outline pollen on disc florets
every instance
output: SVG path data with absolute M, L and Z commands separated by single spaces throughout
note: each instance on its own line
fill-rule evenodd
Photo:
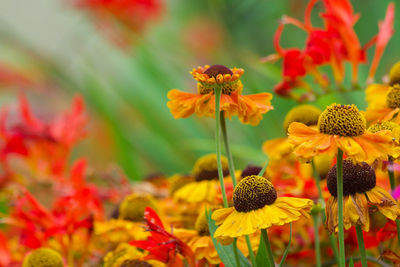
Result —
M 395 128 L 399 127 L 399 125 L 393 122 L 387 121 L 382 121 L 384 122 L 379 122 L 370 126 L 368 129 L 369 132 L 374 133 L 384 130 L 388 130 L 391 131 Z
M 387 106 L 394 109 L 396 108 L 400 108 L 400 84 L 396 84 L 392 86 L 391 86 L 388 93 L 387 92 L 386 101 Z
M 368 191 L 374 188 L 376 184 L 376 178 L 375 173 L 371 166 L 364 162 L 360 163 L 354 163 L 350 160 L 343 160 L 343 192 L 344 196 L 345 196 L 357 193 L 363 193 Z M 327 186 L 329 191 L 332 196 L 337 197 L 337 172 L 336 165 L 328 172 L 327 179 Z
M 288 112 L 285 118 L 283 125 L 285 132 L 287 132 L 290 124 L 293 122 L 299 122 L 304 124 L 308 126 L 317 125 L 319 117 L 322 111 L 318 108 L 315 107 L 311 105 L 303 104 L 305 105 L 300 105 L 293 108 Z
M 270 205 L 274 203 L 277 198 L 277 194 L 275 189 L 272 184 L 265 178 L 257 175 L 254 175 L 243 178 L 237 185 L 234 190 L 233 195 L 233 201 L 235 209 L 240 212 L 248 212 L 262 208 L 266 205 Z
M 125 220 L 133 221 L 135 222 L 139 222 L 144 220 L 144 212 L 146 207 L 156 208 L 155 207 L 155 201 L 152 197 L 151 195 L 143 195 L 133 194 L 126 197 L 125 198 L 121 204 L 119 208 L 119 218 Z
M 366 121 L 363 115 L 359 112 L 358 108 L 354 105 L 348 105 L 332 104 L 326 108 L 319 117 L 318 124 L 319 131 L 326 134 L 333 135 L 345 136 L 349 137 L 362 135 L 366 129 Z
M 237 69 L 235 68 L 231 70 L 227 67 L 223 65 L 214 65 L 210 66 L 206 66 L 205 68 L 199 68 L 191 73 L 194 75 L 195 79 L 199 81 L 197 86 L 199 94 L 208 94 L 215 91 L 214 90 L 216 86 L 220 86 L 223 94 L 229 95 L 235 91 L 240 91 L 242 87 L 242 83 L 239 79 L 242 73 L 244 72 L 243 69 Z
M 205 212 L 201 212 L 203 213 L 200 213 L 196 220 L 195 225 L 195 229 L 197 232 L 199 236 L 210 236 L 209 228 L 206 216 L 205 217 Z
M 25 257 L 22 267 L 63 267 L 64 265 L 63 260 L 60 254 L 57 252 L 51 249 L 47 248 L 40 248 L 35 250 Z
M 209 180 L 218 179 L 217 159 L 216 154 L 208 154 L 198 159 L 195 164 L 192 172 L 195 179 L 197 181 Z M 228 173 L 229 175 L 228 163 L 227 158 L 222 156 L 221 158 L 223 173 L 225 177 Z
M 389 73 L 389 84 L 393 86 L 393 85 L 398 84 L 400 84 L 400 61 L 396 63 L 395 63 L 392 67 Z

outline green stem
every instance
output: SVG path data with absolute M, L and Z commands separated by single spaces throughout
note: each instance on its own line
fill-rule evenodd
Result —
M 257 264 L 255 255 L 253 250 L 252 247 L 250 240 L 250 238 L 247 234 L 245 237 L 247 245 L 249 252 L 251 262 L 253 267 L 257 267 Z
M 320 246 L 319 227 L 319 214 L 317 213 L 315 213 L 311 216 L 313 216 L 314 229 L 315 245 L 316 262 L 316 266 L 319 267 L 321 267 L 321 251 Z
M 239 255 L 238 253 L 237 242 L 237 238 L 235 238 L 232 245 L 233 246 L 233 250 L 236 263 L 236 266 L 239 267 L 240 267 Z
M 221 87 L 217 86 L 214 90 L 215 94 L 215 109 L 216 131 L 216 149 L 217 163 L 218 175 L 222 194 L 224 207 L 227 208 L 228 206 L 228 202 L 225 189 L 224 178 L 222 167 L 221 156 L 221 149 L 220 126 L 220 119 L 221 113 L 223 117 L 224 116 L 223 112 L 221 112 L 220 111 L 221 88 Z M 233 251 L 235 256 L 236 266 L 240 267 L 239 256 L 236 242 L 236 238 L 233 243 Z
M 344 233 L 343 210 L 343 151 L 340 149 L 338 149 L 336 167 L 337 165 L 337 189 L 338 211 L 338 224 L 339 254 L 339 261 L 338 263 L 339 267 L 345 267 L 345 254 L 344 237 Z
M 324 209 L 326 208 L 326 204 L 324 199 L 320 182 L 320 176 L 316 167 L 314 161 L 312 161 L 312 165 L 313 173 L 316 184 L 318 190 L 319 198 L 319 202 L 322 206 L 323 204 Z M 329 239 L 331 246 L 333 250 L 334 256 L 337 262 L 339 262 L 339 257 L 338 250 L 335 237 L 331 234 L 329 234 Z M 325 223 L 326 219 L 326 215 L 325 212 L 322 212 L 322 223 Z
M 391 188 L 392 192 L 394 190 L 396 186 L 395 181 L 395 175 L 393 169 L 393 162 L 391 158 L 389 156 L 389 163 L 388 172 L 390 183 Z M 398 219 L 396 219 L 396 224 L 397 230 L 398 242 L 400 246 L 400 220 Z
M 216 149 L 217 163 L 218 175 L 222 194 L 224 207 L 226 208 L 228 207 L 228 203 L 225 188 L 224 181 L 224 177 L 222 168 L 221 157 L 221 153 L 220 122 L 220 108 L 221 88 L 216 86 L 215 91 L 215 110 L 216 128 L 216 132 L 215 136 L 216 140 Z
M 275 266 L 275 262 L 274 261 L 271 247 L 267 231 L 266 229 L 261 229 L 261 233 L 266 247 L 266 250 L 269 263 L 269 266 L 273 267 Z
M 221 113 L 220 122 L 223 140 L 224 141 L 225 151 L 227 156 L 228 162 L 229 171 L 232 181 L 233 187 L 235 187 L 237 183 L 237 180 L 235 174 L 235 168 L 234 166 L 232 154 L 229 145 L 228 135 L 227 133 L 225 116 L 223 110 Z
M 394 190 L 395 188 L 395 175 L 393 171 L 393 161 L 389 158 L 388 174 L 389 176 L 391 190 Z
M 359 248 L 360 252 L 362 267 L 367 267 L 367 262 L 366 253 L 363 236 L 363 233 L 360 225 L 356 225 L 356 231 Z

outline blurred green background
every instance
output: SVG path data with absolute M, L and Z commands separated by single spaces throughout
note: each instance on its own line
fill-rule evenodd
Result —
M 131 179 L 138 180 L 151 173 L 160 172 L 170 174 L 190 171 L 195 159 L 201 155 L 214 151 L 214 121 L 209 118 L 191 117 L 187 119 L 174 120 L 166 105 L 168 89 L 176 88 L 187 91 L 195 91 L 196 84 L 189 73 L 193 67 L 208 64 L 223 64 L 227 66 L 245 68 L 243 94 L 273 91 L 273 87 L 280 79 L 281 62 L 274 64 L 262 64 L 259 59 L 273 52 L 272 38 L 281 16 L 286 14 L 303 20 L 303 14 L 307 1 L 293 0 L 270 1 L 250 0 L 193 0 L 189 1 L 173 0 L 165 2 L 166 8 L 160 18 L 152 24 L 128 51 L 122 51 L 100 35 L 92 22 L 91 17 L 62 0 L 7 0 L 0 2 L 0 61 L 36 74 L 46 81 L 44 88 L 21 88 L 28 96 L 37 112 L 52 112 L 65 109 L 70 103 L 73 94 L 78 93 L 84 95 L 91 118 L 88 138 L 75 149 L 73 158 L 83 155 L 87 157 L 92 166 L 102 168 L 113 163 L 120 165 Z M 276 110 L 268 113 L 257 127 L 243 125 L 235 118 L 227 123 L 236 167 L 242 168 L 249 163 L 261 164 L 265 159 L 260 147 L 265 140 L 283 136 L 282 121 L 287 111 L 296 104 L 293 100 L 284 99 L 274 95 L 272 103 Z M 363 45 L 377 33 L 379 20 L 383 20 L 389 0 L 353 0 L 354 10 L 362 15 L 355 28 Z M 395 33 L 385 52 L 376 76 L 378 80 L 387 73 L 393 63 L 400 59 L 400 34 Z M 365 107 L 363 90 L 356 92 L 325 95 L 314 104 L 322 108 L 333 102 L 357 104 L 361 110 Z M 281 43 L 285 47 L 304 47 L 305 33 L 289 25 L 285 29 Z M 3 86 L 0 98 L 2 105 L 15 102 L 18 90 L 11 87 Z M 314 9 L 312 21 L 316 25 L 322 25 L 318 15 L 323 7 L 319 2 Z M 360 67 L 360 82 L 363 88 L 369 64 Z M 400 28 L 400 21 L 396 13 L 395 30 Z M 368 55 L 370 60 L 374 49 L 370 49 Z

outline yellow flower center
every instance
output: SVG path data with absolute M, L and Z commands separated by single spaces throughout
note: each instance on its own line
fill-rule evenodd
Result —
M 215 91 L 214 90 L 216 86 L 221 86 L 222 93 L 229 95 L 233 92 L 241 89 L 242 85 L 241 81 L 238 79 L 229 81 L 224 80 L 224 75 L 232 76 L 234 74 L 232 70 L 223 65 L 213 65 L 203 72 L 210 77 L 210 80 L 204 81 L 199 81 L 197 86 L 199 94 L 208 94 Z M 225 81 L 222 82 L 217 82 L 218 78 Z
M 173 175 L 170 179 L 170 183 L 169 190 L 171 196 L 178 190 L 187 184 L 193 182 L 194 180 L 195 179 L 191 176 L 187 175 L 183 175 L 175 174 L 177 175 Z
M 354 136 L 360 136 L 365 132 L 366 128 L 366 123 L 365 119 L 358 109 L 355 105 L 348 105 L 330 104 L 322 113 L 319 118 L 318 123 L 319 131 L 326 134 L 333 135 L 345 136 L 349 137 Z
M 233 201 L 235 209 L 240 212 L 248 212 L 262 208 L 266 205 L 270 205 L 274 203 L 277 198 L 277 194 L 275 189 L 272 184 L 265 178 L 257 175 L 254 175 L 243 178 L 237 185 L 234 190 L 233 197 Z
M 192 172 L 195 179 L 197 181 L 209 180 L 218 179 L 217 159 L 216 154 L 208 154 L 198 159 L 195 164 Z M 222 156 L 221 159 L 223 172 L 224 176 L 229 175 L 228 162 L 226 158 Z
M 205 212 L 201 212 L 203 213 L 200 213 L 195 223 L 195 229 L 197 232 L 199 236 L 208 236 L 210 235 L 209 228 L 206 216 L 205 217 Z
M 344 196 L 346 196 L 357 193 L 363 193 L 368 191 L 374 188 L 376 184 L 376 178 L 374 170 L 366 163 L 364 162 L 358 164 L 354 164 L 351 160 L 343 160 L 343 192 Z M 327 179 L 327 186 L 329 191 L 332 196 L 337 197 L 337 174 L 336 165 L 328 172 Z
M 388 130 L 391 131 L 395 128 L 400 126 L 398 124 L 388 121 L 383 121 L 385 122 L 381 122 L 371 125 L 368 129 L 369 132 L 374 133 L 384 130 Z
M 400 85 L 398 84 L 396 84 L 391 87 L 390 88 L 388 93 L 386 97 L 386 102 L 388 107 L 395 109 L 400 107 Z
M 300 105 L 290 110 L 286 116 L 283 125 L 285 132 L 287 132 L 289 125 L 293 122 L 299 122 L 304 124 L 308 126 L 317 125 L 318 123 L 318 119 L 321 113 L 321 110 L 311 105 L 305 105 L 307 104 L 303 105 Z
M 155 202 L 153 198 L 149 195 L 141 195 L 133 194 L 128 196 L 127 196 L 121 204 L 119 208 L 119 218 L 122 219 L 137 222 L 143 221 L 144 219 L 144 212 L 146 207 L 150 207 L 155 208 Z
M 108 252 L 104 258 L 104 267 L 112 267 L 116 265 L 120 262 L 123 261 L 123 263 L 127 262 L 128 260 L 129 259 L 125 260 L 122 259 L 128 255 L 131 257 L 140 257 L 140 253 L 138 252 L 136 248 L 126 243 L 121 243 L 115 250 Z M 123 265 L 119 265 L 117 266 L 121 266 Z M 131 265 L 127 265 L 125 266 L 129 266 Z
M 40 248 L 35 250 L 27 256 L 25 258 L 23 262 L 23 267 L 62 267 L 64 266 L 62 257 L 59 253 L 51 249 L 47 248 Z
M 393 86 L 393 85 L 398 84 L 400 84 L 400 61 L 393 65 L 389 73 L 389 84 Z

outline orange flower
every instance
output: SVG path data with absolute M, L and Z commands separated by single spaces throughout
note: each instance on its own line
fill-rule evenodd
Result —
M 368 104 L 365 114 L 366 120 L 373 123 L 375 122 L 392 120 L 390 119 L 394 118 L 395 123 L 400 123 L 400 117 L 395 115 L 399 113 L 400 107 L 400 102 L 398 97 L 400 96 L 400 84 L 394 84 L 393 86 L 382 84 L 371 84 L 366 90 L 366 100 Z
M 215 117 L 215 101 L 214 90 L 218 85 L 222 90 L 220 106 L 220 111 L 224 111 L 225 117 L 230 118 L 236 114 L 240 121 L 245 124 L 257 125 L 262 118 L 262 115 L 273 109 L 270 102 L 272 95 L 269 93 L 262 93 L 245 96 L 241 94 L 243 87 L 240 78 L 245 70 L 236 68 L 230 69 L 222 65 L 217 65 L 209 66 L 207 65 L 193 70 L 191 73 L 198 82 L 197 87 L 199 93 L 191 93 L 183 92 L 176 89 L 168 91 L 168 97 L 170 100 L 167 105 L 175 118 L 186 118 L 194 113 L 198 116 Z
M 289 127 L 289 139 L 291 143 L 295 145 L 294 154 L 300 158 L 307 161 L 312 159 L 314 156 L 327 153 L 334 154 L 340 149 L 351 159 L 358 162 L 366 161 L 371 162 L 377 159 L 387 158 L 388 154 L 392 153 L 393 147 L 391 132 L 385 130 L 374 133 L 366 131 L 366 122 L 364 116 L 360 113 L 355 105 L 344 105 L 332 104 L 326 108 L 319 118 L 318 124 L 318 128 L 314 129 L 301 123 L 293 122 Z

